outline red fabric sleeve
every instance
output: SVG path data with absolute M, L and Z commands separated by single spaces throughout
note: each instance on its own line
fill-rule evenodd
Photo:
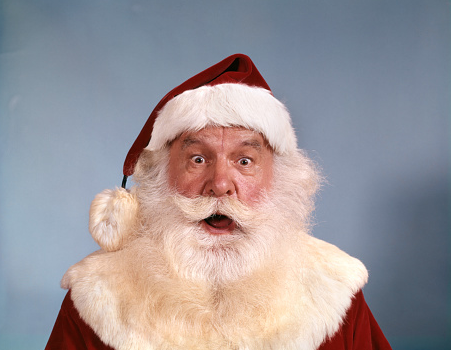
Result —
M 318 350 L 391 350 L 391 347 L 381 330 L 364 299 L 363 292 L 359 291 L 355 296 L 345 318 L 344 323 L 334 336 L 321 345 Z
M 104 344 L 94 332 L 80 317 L 78 312 L 75 308 L 71 299 L 69 290 L 63 302 L 58 316 L 48 342 L 46 346 L 45 350 L 112 350 L 114 349 Z

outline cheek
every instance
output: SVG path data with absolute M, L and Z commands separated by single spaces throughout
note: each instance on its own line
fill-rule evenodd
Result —
M 168 181 L 169 185 L 171 188 L 175 188 L 177 187 L 178 177 L 179 170 L 176 162 L 175 162 L 171 159 L 170 163 L 169 161 L 168 174 Z
M 191 174 L 184 171 L 180 170 L 181 171 L 172 173 L 169 179 L 169 185 L 173 188 L 180 194 L 184 195 L 188 197 L 194 197 L 202 194 L 202 188 L 203 180 L 201 176 Z
M 271 189 L 273 181 L 273 163 L 272 154 L 270 158 L 269 155 L 266 160 L 262 166 L 260 170 L 260 173 L 258 177 L 258 186 L 261 190 L 265 190 L 268 191 Z
M 270 170 L 266 171 L 264 177 L 263 176 L 261 187 L 266 190 L 268 191 L 271 189 L 273 182 L 273 169 L 271 165 Z
M 270 163 L 260 169 L 259 173 L 255 177 L 251 179 L 245 179 L 240 185 L 243 195 L 242 199 L 253 202 L 257 202 L 261 197 L 261 192 L 267 192 L 271 189 L 273 181 L 273 172 L 272 163 Z
M 200 181 L 194 176 L 188 172 L 184 165 L 183 156 L 178 149 L 176 144 L 171 150 L 170 159 L 168 169 L 168 183 L 171 188 L 176 190 L 179 193 L 188 196 L 194 196 L 198 194 L 198 188 Z
M 264 176 L 250 179 L 248 178 L 241 181 L 237 184 L 238 190 L 238 198 L 243 201 L 249 204 L 253 203 L 257 203 L 261 198 L 262 192 L 269 191 L 271 187 L 272 181 L 272 175 L 266 175 Z
M 193 197 L 198 195 L 202 193 L 201 188 L 199 185 L 200 181 L 194 181 L 191 179 L 183 177 L 181 177 L 180 179 L 179 177 L 176 187 L 178 193 L 182 194 L 188 197 Z

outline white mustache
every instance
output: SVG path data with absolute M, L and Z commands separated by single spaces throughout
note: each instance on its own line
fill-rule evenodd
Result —
M 174 204 L 182 212 L 185 218 L 192 223 L 197 223 L 215 214 L 220 214 L 228 217 L 234 221 L 239 227 L 244 228 L 248 227 L 250 224 L 258 222 L 261 223 L 263 218 L 268 216 L 263 214 L 263 210 L 259 210 L 259 207 L 253 208 L 243 203 L 239 200 L 235 198 L 227 197 L 220 198 L 199 196 L 200 197 L 189 198 L 176 193 L 173 197 Z

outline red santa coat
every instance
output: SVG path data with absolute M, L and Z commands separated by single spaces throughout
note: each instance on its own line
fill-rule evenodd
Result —
M 364 298 L 362 291 L 359 291 L 355 296 L 343 322 L 341 326 L 332 338 L 326 340 L 317 350 L 390 350 L 391 348 L 385 337 L 373 316 Z M 82 349 L 91 350 L 112 350 L 113 348 L 103 343 L 93 330 L 82 320 L 71 299 L 69 291 L 64 300 L 59 314 L 45 350 L 78 350 Z

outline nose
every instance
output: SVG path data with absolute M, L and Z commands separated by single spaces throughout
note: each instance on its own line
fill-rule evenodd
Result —
M 222 197 L 223 196 L 236 196 L 236 188 L 233 176 L 233 168 L 226 160 L 218 159 L 215 163 L 211 165 L 209 171 L 208 178 L 206 182 L 203 195 L 206 196 Z

